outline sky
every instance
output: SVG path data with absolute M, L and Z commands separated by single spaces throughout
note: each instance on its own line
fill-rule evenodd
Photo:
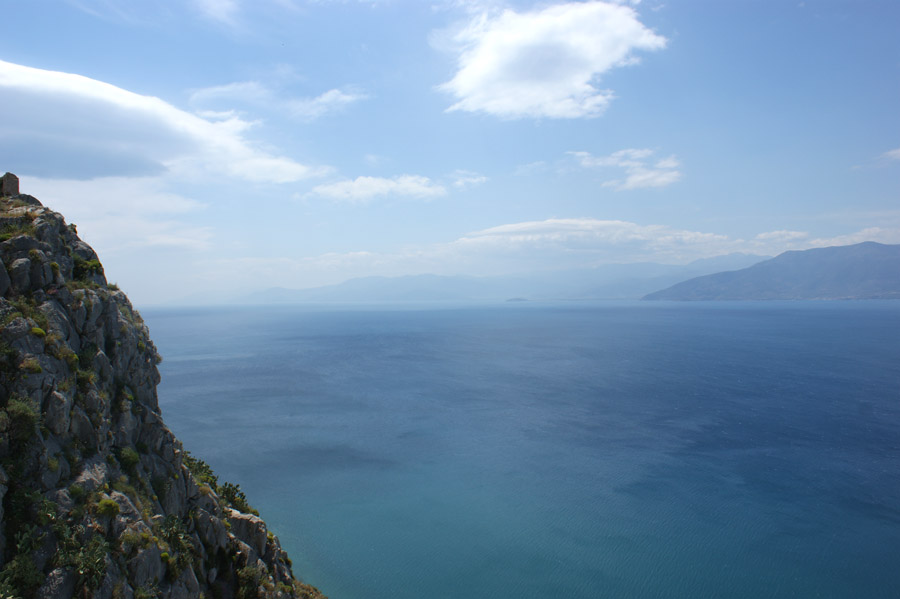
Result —
M 32 0 L 4 3 L 0 45 L 0 170 L 18 174 L 22 190 L 77 224 L 79 235 L 99 252 L 109 280 L 118 284 L 138 307 L 170 303 L 219 301 L 272 287 L 307 288 L 363 276 L 512 274 L 638 262 L 676 264 L 736 252 L 775 256 L 782 251 L 866 241 L 900 242 L 900 1 L 674 0 L 551 2 L 478 0 Z

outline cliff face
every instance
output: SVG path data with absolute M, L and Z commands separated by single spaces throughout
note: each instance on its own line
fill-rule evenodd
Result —
M 161 419 L 156 390 L 160 358 L 140 317 L 124 294 L 106 280 L 96 253 L 77 237 L 75 227 L 28 195 L 0 197 L 0 446 L 0 597 L 188 598 L 321 597 L 317 590 L 294 580 L 289 559 L 276 538 L 252 509 L 238 486 L 220 482 L 205 463 L 186 452 Z

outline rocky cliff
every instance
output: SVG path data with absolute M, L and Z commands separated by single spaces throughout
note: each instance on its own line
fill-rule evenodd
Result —
M 5 179 L 0 200 L 0 480 L 0 598 L 179 598 L 322 597 L 317 590 L 294 579 L 289 558 L 236 484 L 220 482 L 206 464 L 185 451 L 162 420 L 156 394 L 160 358 L 142 320 L 123 292 L 107 282 L 97 255 L 61 217 L 30 196 L 18 195 L 18 186 Z

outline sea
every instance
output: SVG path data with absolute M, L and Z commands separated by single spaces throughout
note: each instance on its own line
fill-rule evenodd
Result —
M 606 302 L 173 308 L 141 310 L 162 357 L 159 399 L 164 420 L 192 454 L 207 461 L 223 481 L 237 482 L 291 555 L 295 574 L 334 599 L 548 598 L 900 598 L 900 301 L 674 303 L 669 302 Z

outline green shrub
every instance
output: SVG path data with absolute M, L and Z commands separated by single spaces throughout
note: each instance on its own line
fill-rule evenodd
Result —
M 59 357 L 66 362 L 70 369 L 76 369 L 79 364 L 79 359 L 77 355 L 73 350 L 66 346 L 61 346 L 58 351 Z
M 159 590 L 153 585 L 147 587 L 139 587 L 134 590 L 134 599 L 157 599 L 159 596 Z
M 18 352 L 7 344 L 4 340 L 0 340 L 0 370 L 10 373 L 15 372 L 18 361 Z
M 241 512 L 258 515 L 258 512 L 250 506 L 245 495 L 241 490 L 239 484 L 235 484 L 226 482 L 218 488 L 219 495 L 224 499 L 235 509 Z
M 16 449 L 20 449 L 34 437 L 36 427 L 40 419 L 37 409 L 32 401 L 26 398 L 22 398 L 14 395 L 9 401 L 5 409 L 9 419 L 10 440 L 11 440 Z
M 218 479 L 211 468 L 206 462 L 199 458 L 195 458 L 190 452 L 186 451 L 183 454 L 183 462 L 195 479 L 198 484 L 208 484 L 211 488 L 216 489 L 218 484 Z
M 101 264 L 98 259 L 85 260 L 78 255 L 74 255 L 73 278 L 77 280 L 83 280 L 96 273 L 103 274 L 103 269 Z
M 95 534 L 86 545 L 82 545 L 74 557 L 74 564 L 75 570 L 78 574 L 78 582 L 80 586 L 86 587 L 90 590 L 98 589 L 106 573 L 106 556 L 109 550 L 109 544 L 101 537 Z
M 20 365 L 20 369 L 28 373 L 33 374 L 37 374 L 42 372 L 42 368 L 38 360 L 32 356 L 28 358 L 24 359 Z
M 0 242 L 22 235 L 34 235 L 34 226 L 30 223 L 11 223 L 3 226 L 0 230 Z
M 8 598 L 31 597 L 44 580 L 44 575 L 39 571 L 30 555 L 20 553 L 6 564 L 0 574 L 0 597 Z
M 126 472 L 133 473 L 135 468 L 140 461 L 140 455 L 132 448 L 126 447 L 119 450 L 118 457 L 119 462 Z
M 41 328 L 36 326 L 31 328 L 31 334 L 36 336 L 40 338 L 44 338 L 46 336 L 46 332 Z
M 72 499 L 77 503 L 81 503 L 84 499 L 86 495 L 86 491 L 81 485 L 77 484 L 72 484 L 69 488 L 69 493 Z
M 236 599 L 257 599 L 259 596 L 258 588 L 260 579 L 263 573 L 257 567 L 251 566 L 247 566 L 237 571 L 237 577 L 238 587 L 236 595 Z
M 107 517 L 115 517 L 120 512 L 119 504 L 114 500 L 110 498 L 104 498 L 99 501 L 97 505 L 97 513 L 102 516 Z
M 79 389 L 84 390 L 95 382 L 96 374 L 92 371 L 79 369 L 76 373 L 76 378 Z

